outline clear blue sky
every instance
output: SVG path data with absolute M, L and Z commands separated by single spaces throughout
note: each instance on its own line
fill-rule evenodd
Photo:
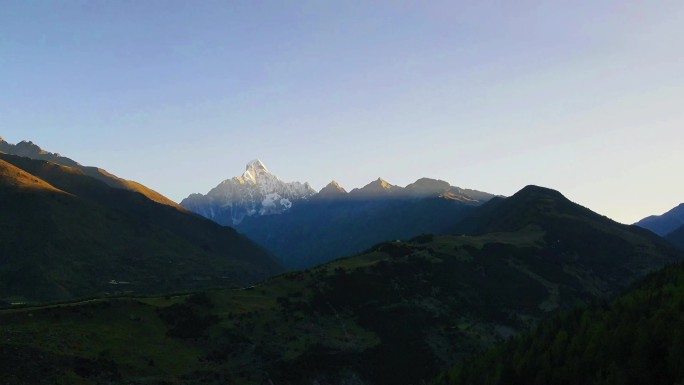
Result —
M 247 161 L 258 157 L 281 179 L 308 181 L 317 189 L 334 179 L 349 189 L 361 186 L 380 176 L 402 186 L 424 176 L 447 180 L 454 185 L 509 195 L 530 183 L 552 187 L 585 206 L 622 222 L 632 222 L 648 214 L 661 213 L 684 200 L 684 3 L 680 1 L 313 1 L 132 1 L 5 1 L 0 2 L 0 136 L 14 143 L 26 138 L 87 165 L 98 165 L 122 177 L 139 181 L 178 201 L 194 191 L 204 193 L 224 179 L 241 174 Z

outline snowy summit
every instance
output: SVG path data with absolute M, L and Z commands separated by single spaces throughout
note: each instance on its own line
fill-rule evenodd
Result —
M 245 171 L 242 175 L 225 180 L 205 195 L 199 194 L 193 194 L 182 201 L 181 205 L 190 210 L 224 225 L 238 225 L 246 216 L 279 214 L 290 209 L 296 201 L 307 199 L 316 193 L 308 183 L 294 182 L 284 182 L 270 172 L 264 163 L 256 159 L 247 163 Z

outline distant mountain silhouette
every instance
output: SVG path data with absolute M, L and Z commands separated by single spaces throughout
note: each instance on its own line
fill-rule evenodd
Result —
M 634 224 L 647 229 L 648 229 L 661 236 L 666 236 L 684 225 L 684 202 L 676 207 L 661 215 L 653 215 L 645 218 Z
M 476 235 L 539 229 L 543 229 L 545 242 L 561 260 L 575 260 L 592 266 L 592 270 L 601 275 L 615 287 L 624 287 L 636 277 L 641 276 L 674 260 L 662 257 L 663 253 L 674 255 L 670 245 L 658 236 L 640 227 L 623 225 L 590 210 L 567 199 L 559 192 L 551 189 L 535 186 L 527 186 L 509 198 L 494 198 L 473 212 L 456 226 L 454 231 Z M 649 245 L 656 245 L 662 251 L 654 252 Z
M 223 227 L 189 212 L 156 202 L 139 193 L 113 187 L 87 175 L 83 170 L 46 161 L 4 154 L 0 154 L 0 264 L 0 300 L 7 302 L 39 302 L 123 292 L 144 293 L 158 293 L 184 291 L 212 287 L 245 285 L 281 271 L 281 267 L 269 253 L 229 228 Z
M 570 201 L 558 191 L 533 185 L 528 185 L 509 198 L 497 197 L 493 198 L 471 215 L 463 220 L 457 230 L 464 233 L 480 234 L 503 231 L 516 231 L 531 225 L 543 225 L 550 222 L 556 223 L 559 218 L 568 220 L 584 218 L 599 222 L 613 225 L 617 223 L 588 209 Z

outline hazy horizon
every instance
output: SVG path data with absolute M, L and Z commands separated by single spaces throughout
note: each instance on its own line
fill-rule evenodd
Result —
M 0 135 L 13 144 L 25 139 L 86 165 L 99 166 L 119 176 L 140 182 L 178 202 L 191 193 L 205 193 L 223 180 L 243 173 L 246 162 L 259 157 L 281 180 L 309 182 L 317 191 L 333 179 L 350 191 L 380 177 L 402 187 L 421 177 L 439 178 L 460 187 L 510 196 L 529 183 L 557 189 L 571 200 L 618 221 L 630 224 L 648 215 L 661 214 L 684 201 L 684 184 L 681 180 L 684 90 L 684 3 L 673 1 L 645 3 L 566 1 L 547 4 L 536 2 L 385 2 L 183 2 L 179 1 L 111 2 L 78 1 L 49 3 L 6 1 L 0 13 Z

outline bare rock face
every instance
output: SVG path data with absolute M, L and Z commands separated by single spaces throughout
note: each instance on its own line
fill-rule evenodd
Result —
M 247 216 L 280 214 L 290 209 L 295 202 L 307 199 L 317 193 L 308 183 L 294 182 L 284 182 L 270 172 L 264 164 L 259 159 L 249 162 L 246 166 L 246 170 L 242 175 L 225 180 L 206 194 L 192 194 L 181 202 L 182 206 L 203 216 L 225 225 L 237 225 Z

